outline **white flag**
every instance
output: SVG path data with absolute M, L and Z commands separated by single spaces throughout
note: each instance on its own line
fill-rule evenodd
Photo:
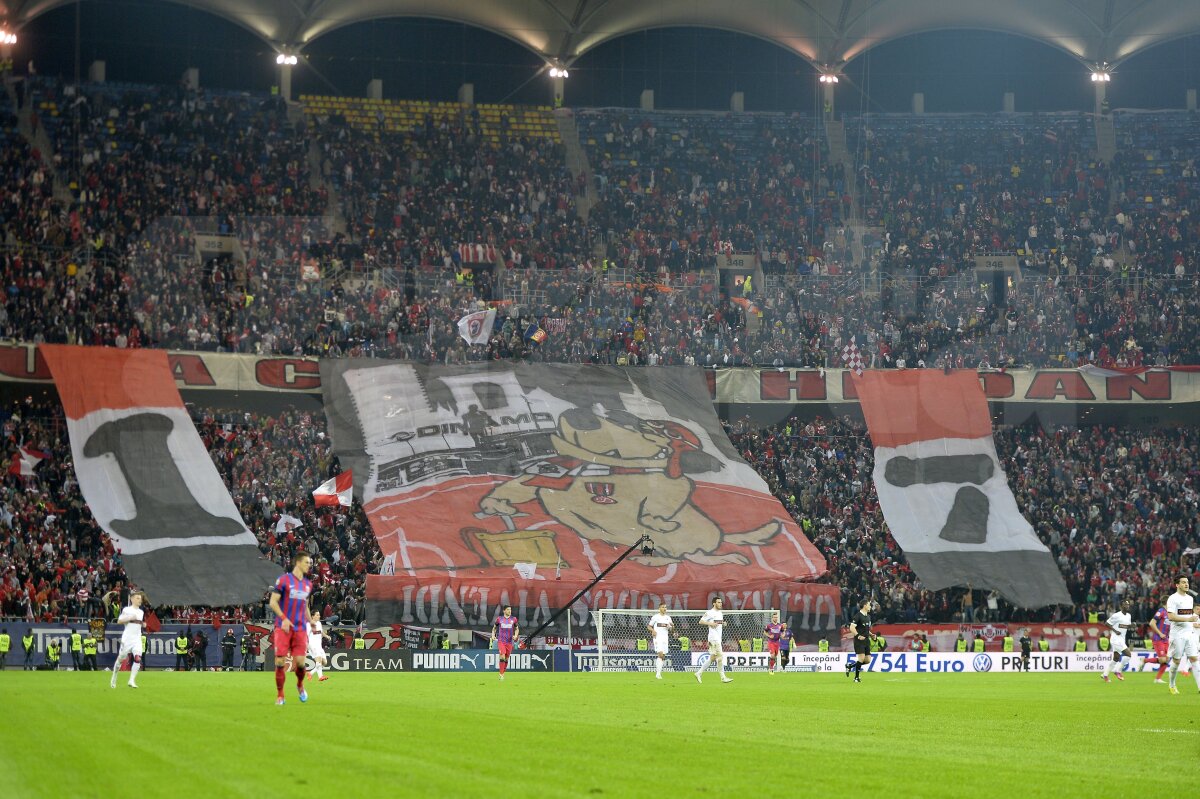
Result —
M 287 514 L 282 514 L 277 524 L 275 531 L 277 533 L 285 533 L 295 529 L 301 528 L 303 524 L 301 519 L 295 517 Z
M 528 562 L 517 562 L 514 566 L 520 577 L 527 580 L 534 579 L 536 572 L 537 563 Z
M 387 555 L 384 560 L 379 573 L 384 576 L 393 576 L 395 573 L 396 553 L 393 552 Z
M 478 311 L 464 315 L 458 322 L 458 329 L 461 337 L 469 344 L 486 344 L 492 333 L 496 315 L 495 309 L 489 309 L 485 311 Z

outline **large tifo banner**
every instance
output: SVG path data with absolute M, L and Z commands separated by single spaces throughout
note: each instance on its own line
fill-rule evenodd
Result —
M 153 604 L 200 604 L 218 606 L 260 601 L 279 569 L 261 557 L 254 535 L 248 530 L 193 425 L 170 372 L 165 351 L 57 346 L 41 347 L 53 376 L 65 412 L 76 474 L 82 493 L 98 523 L 111 537 L 122 558 L 126 572 L 137 587 L 147 592 Z
M 642 537 L 650 536 L 654 551 L 635 554 L 583 601 L 591 607 L 655 608 L 661 599 L 674 608 L 703 608 L 719 593 L 731 607 L 774 607 L 815 620 L 824 606 L 830 626 L 836 626 L 837 592 L 833 586 L 804 584 L 826 572 L 826 563 L 757 474 L 739 458 L 718 423 L 701 371 L 677 368 L 639 369 L 576 365 L 482 364 L 448 368 L 368 359 L 321 361 L 324 405 L 334 446 L 343 466 L 350 469 L 386 560 L 385 574 L 368 576 L 368 621 L 372 625 L 408 620 L 490 626 L 497 608 L 510 603 L 526 629 L 548 617 Z
M 1020 512 L 996 454 L 988 405 L 976 374 L 969 372 L 944 373 L 936 370 L 867 372 L 858 380 L 858 391 L 875 453 L 874 482 L 885 520 L 912 568 L 927 589 L 937 590 L 954 585 L 970 585 L 977 589 L 995 590 L 1016 606 L 1029 607 L 1072 603 L 1063 579 L 1049 551 Z

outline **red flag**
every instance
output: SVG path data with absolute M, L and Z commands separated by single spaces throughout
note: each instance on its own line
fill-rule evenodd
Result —
M 327 481 L 313 491 L 314 502 L 317 507 L 330 506 L 350 506 L 352 502 L 352 494 L 353 480 L 352 471 L 348 470 Z

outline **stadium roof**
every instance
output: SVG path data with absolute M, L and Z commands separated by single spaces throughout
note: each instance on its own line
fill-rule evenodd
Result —
M 916 33 L 949 29 L 981 29 L 1021 35 L 1057 47 L 1086 63 L 1103 62 L 1115 64 L 1156 44 L 1200 33 L 1200 2 L 1193 0 L 171 0 L 205 10 L 238 23 L 279 49 L 301 49 L 325 33 L 354 23 L 389 17 L 417 16 L 463 22 L 506 36 L 550 60 L 569 65 L 575 58 L 609 40 L 646 29 L 680 26 L 708 27 L 748 34 L 776 44 L 816 64 L 839 66 L 879 44 Z M 74 0 L 0 0 L 0 16 L 16 26 Z

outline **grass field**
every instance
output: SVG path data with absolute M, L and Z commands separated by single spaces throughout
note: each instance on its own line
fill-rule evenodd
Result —
M 732 684 L 721 684 L 711 671 L 702 686 L 686 673 L 656 681 L 647 673 L 549 675 L 513 673 L 501 684 L 493 674 L 338 674 L 311 689 L 309 702 L 301 705 L 289 680 L 287 706 L 275 707 L 273 674 L 148 672 L 139 676 L 140 690 L 108 688 L 108 674 L 7 672 L 0 676 L 0 797 L 302 797 L 306 796 L 535 797 L 813 796 L 1012 797 L 1107 797 L 1130 792 L 1151 795 L 1177 790 L 1177 778 L 1154 763 L 1200 759 L 1200 698 L 1191 679 L 1180 676 L 1181 696 L 1171 696 L 1145 673 L 1106 686 L 1095 674 L 865 675 L 861 685 L 835 674 L 738 674 Z

